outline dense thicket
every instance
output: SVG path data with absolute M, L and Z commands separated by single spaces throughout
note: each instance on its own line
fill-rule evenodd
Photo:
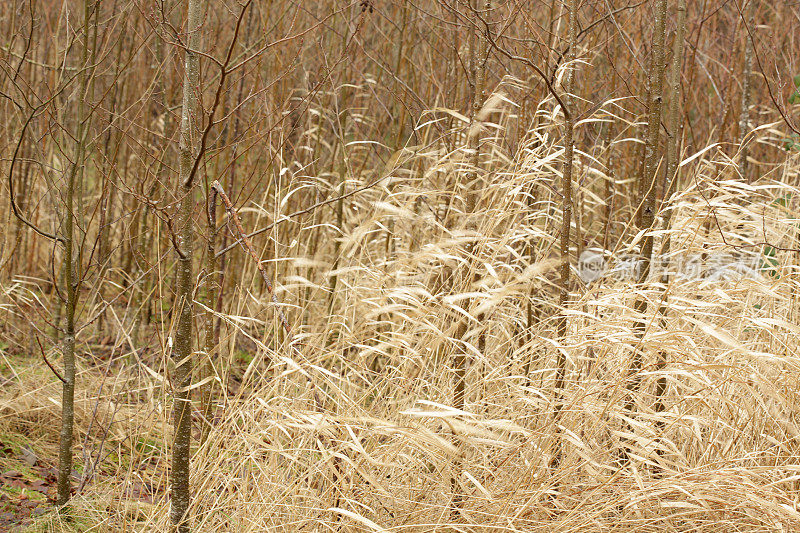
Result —
M 797 497 L 798 311 L 800 124 L 799 13 L 790 2 L 726 1 L 370 1 L 357 2 L 20 0 L 0 4 L 0 116 L 3 234 L 0 240 L 0 461 L 7 521 L 22 519 L 21 493 L 39 480 L 43 502 L 61 449 L 58 502 L 71 504 L 32 527 L 150 531 L 174 525 L 199 531 L 400 530 L 626 530 L 789 531 L 800 526 Z M 170 486 L 183 495 L 186 440 L 191 440 L 191 503 L 179 498 L 170 517 Z M 70 407 L 72 371 L 76 371 L 73 433 Z M 192 435 L 172 428 L 187 421 L 190 398 Z

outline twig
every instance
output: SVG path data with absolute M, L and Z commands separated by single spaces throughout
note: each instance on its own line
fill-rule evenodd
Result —
M 765 219 L 766 217 L 766 206 L 762 215 L 762 233 L 764 236 L 764 241 L 750 244 L 735 244 L 728 242 L 716 214 L 716 207 L 712 206 L 710 202 L 703 193 L 700 187 L 700 183 L 696 175 L 694 178 L 698 193 L 707 206 L 710 215 L 713 219 L 724 245 L 726 245 L 737 251 L 740 251 L 747 248 L 753 248 L 767 246 L 771 247 L 778 251 L 793 252 L 800 252 L 800 248 L 787 248 L 771 243 L 767 240 Z
M 37 344 L 39 345 L 42 356 L 44 361 L 50 369 L 62 383 L 66 384 L 67 382 L 48 360 L 46 356 L 42 345 L 39 339 L 38 334 L 36 337 Z
M 231 201 L 218 181 L 214 180 L 211 185 L 212 189 L 217 191 L 225 206 L 230 218 L 233 222 L 240 237 L 237 241 L 254 260 L 274 304 L 283 327 L 291 344 L 293 338 L 289 324 L 287 319 L 274 292 L 273 286 L 262 263 L 259 259 L 254 249 L 250 239 L 244 230 L 237 213 Z
M 167 228 L 170 235 L 170 240 L 173 247 L 180 259 L 184 260 L 187 258 L 181 249 L 177 241 L 177 236 L 173 228 L 172 224 L 173 218 L 166 218 L 166 224 Z
M 233 221 L 239 236 L 238 242 L 253 259 L 271 296 L 271 299 L 276 308 L 278 315 L 289 342 L 289 346 L 302 357 L 305 358 L 298 346 L 294 344 L 294 337 L 291 331 L 288 321 L 274 292 L 273 286 L 262 263 L 258 258 L 251 241 L 249 237 L 245 232 L 237 213 L 231 201 L 218 181 L 214 180 L 210 187 L 217 192 L 225 205 L 227 211 L 229 215 L 229 219 Z M 324 412 L 324 407 L 319 395 L 317 386 L 309 376 L 307 376 L 307 381 L 312 392 L 316 407 L 319 412 Z
M 63 244 L 65 242 L 63 237 L 49 233 L 39 228 L 31 222 L 20 212 L 16 202 L 13 181 L 13 174 L 15 163 L 18 158 L 18 154 L 25 138 L 25 132 L 33 119 L 45 105 L 41 105 L 33 110 L 27 119 L 24 124 L 14 151 L 9 168 L 8 177 L 9 197 L 12 210 L 15 217 L 38 234 L 42 236 Z
M 800 132 L 790 120 L 787 116 L 783 109 L 777 101 L 766 74 L 756 47 L 755 44 L 756 42 L 752 31 L 741 8 L 738 3 L 734 2 L 750 39 L 753 44 L 753 52 L 761 74 L 764 78 L 768 94 L 769 97 L 785 124 L 796 134 L 800 134 Z
M 310 213 L 318 208 L 347 198 L 371 188 L 390 176 L 387 174 L 361 187 L 347 193 L 325 200 L 318 202 L 307 208 L 294 212 L 282 217 L 273 223 L 265 227 L 248 234 L 242 233 L 242 236 L 249 238 L 262 234 L 270 230 L 279 224 L 302 215 Z M 241 243 L 241 237 L 240 239 L 216 253 L 216 257 L 220 257 L 234 248 Z
M 232 56 L 238 37 L 244 15 L 246 11 L 252 2 L 252 0 L 248 0 L 242 7 L 235 26 L 233 36 L 229 45 L 224 63 L 221 66 L 220 76 L 212 107 L 208 119 L 208 123 L 201 136 L 200 142 L 200 146 L 191 168 L 189 174 L 184 183 L 184 188 L 190 189 L 196 174 L 199 168 L 200 162 L 205 152 L 206 145 L 209 134 L 215 123 L 214 117 L 221 101 L 221 97 L 225 84 L 226 77 L 230 72 L 227 68 L 231 60 Z
M 528 66 L 536 72 L 540 78 L 545 84 L 548 91 L 556 100 L 560 106 L 564 115 L 567 119 L 571 118 L 571 112 L 566 106 L 545 73 L 544 73 L 540 67 L 527 58 L 512 54 L 498 45 L 492 36 L 491 32 L 491 28 L 488 22 L 483 18 L 473 8 L 473 13 L 485 27 L 485 32 L 482 32 L 493 49 L 510 60 L 520 62 Z

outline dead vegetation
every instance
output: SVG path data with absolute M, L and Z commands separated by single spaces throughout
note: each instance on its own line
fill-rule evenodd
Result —
M 765 101 L 753 105 L 759 121 L 747 136 L 751 174 L 741 175 L 741 144 L 714 140 L 739 120 L 737 106 L 718 111 L 701 96 L 684 96 L 683 105 L 724 114 L 722 126 L 696 120 L 681 153 L 675 191 L 658 203 L 654 227 L 636 226 L 638 161 L 645 114 L 632 96 L 620 97 L 590 87 L 594 69 L 607 68 L 598 36 L 577 45 L 575 62 L 552 67 L 556 88 L 573 68 L 576 112 L 571 266 L 585 249 L 604 246 L 612 258 L 638 257 L 648 232 L 656 254 L 670 244 L 668 257 L 698 257 L 701 272 L 721 255 L 757 257 L 757 277 L 671 276 L 640 281 L 605 278 L 587 284 L 573 271 L 565 304 L 559 305 L 565 114 L 555 97 L 537 78 L 502 70 L 504 57 L 483 34 L 487 87 L 471 115 L 464 104 L 468 74 L 452 74 L 462 85 L 436 99 L 436 80 L 415 80 L 417 95 L 403 80 L 430 58 L 415 50 L 398 55 L 394 79 L 333 59 L 370 53 L 366 14 L 382 6 L 360 7 L 344 43 L 332 44 L 325 81 L 282 64 L 272 97 L 256 108 L 241 87 L 259 76 L 254 67 L 230 79 L 220 125 L 200 166 L 197 189 L 209 193 L 218 178 L 243 225 L 218 209 L 216 226 L 205 227 L 207 205 L 194 205 L 195 240 L 191 489 L 190 518 L 194 531 L 629 531 L 788 532 L 800 529 L 798 448 L 800 264 L 800 151 L 784 148 L 790 127 Z M 164 103 L 132 99 L 123 134 L 106 141 L 142 180 L 117 171 L 104 150 L 87 151 L 86 211 L 108 208 L 107 257 L 93 255 L 103 230 L 89 222 L 82 226 L 84 277 L 77 309 L 73 496 L 67 512 L 21 517 L 20 502 L 34 498 L 43 510 L 54 500 L 61 406 L 59 367 L 59 249 L 21 230 L 4 241 L 0 282 L 0 529 L 24 517 L 23 531 L 169 531 L 169 472 L 176 365 L 172 358 L 178 318 L 173 312 L 174 238 L 176 154 L 169 147 L 174 133 L 157 134 L 141 114 Z M 58 195 L 42 168 L 27 184 L 23 203 L 41 227 L 56 227 Z M 404 3 L 390 6 L 393 13 L 424 35 L 426 18 Z M 494 28 L 506 19 L 508 36 L 520 31 L 511 5 L 493 6 Z M 392 100 L 389 120 L 377 111 L 376 96 L 406 90 L 405 100 Z M 258 262 L 236 246 L 241 230 L 250 232 Z M 615 14 L 645 36 L 646 14 Z M 212 230 L 218 271 L 204 269 Z M 291 23 L 255 7 L 253 11 L 288 32 Z M 269 127 L 269 115 L 290 117 L 291 130 Z M 137 154 L 138 127 L 157 139 Z M 96 139 L 106 134 L 103 109 L 97 104 Z M 281 52 L 311 53 L 293 37 Z M 582 4 L 583 28 L 601 17 Z M 260 38 L 252 31 L 242 34 L 241 53 Z M 223 287 L 217 300 L 205 297 L 210 282 Z M 4 128 L 6 143 L 19 133 L 19 124 Z M 206 415 L 200 402 L 201 389 L 212 399 Z M 703 58 L 685 69 L 711 69 Z M 26 142 L 32 159 L 46 157 Z M 223 29 L 203 39 L 231 37 Z M 458 28 L 474 30 L 465 14 Z M 618 39 L 614 25 L 597 24 Z M 463 369 L 463 397 L 455 390 Z M 689 22 L 703 15 L 690 6 Z M 440 59 L 441 73 L 456 67 Z M 49 199 L 36 208 L 34 194 Z

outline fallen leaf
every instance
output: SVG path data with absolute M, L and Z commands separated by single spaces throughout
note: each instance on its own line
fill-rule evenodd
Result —
M 36 465 L 38 461 L 38 456 L 28 447 L 26 446 L 21 449 L 21 458 L 28 466 L 32 467 Z

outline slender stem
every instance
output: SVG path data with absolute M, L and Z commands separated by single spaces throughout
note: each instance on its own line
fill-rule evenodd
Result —
M 574 119 L 572 114 L 565 112 L 564 129 L 564 146 L 565 150 L 562 171 L 562 223 L 560 243 L 560 254 L 561 258 L 558 307 L 559 315 L 556 324 L 556 335 L 562 342 L 566 340 L 568 327 L 566 309 L 569 296 L 569 289 L 571 269 L 570 264 L 570 239 L 572 219 L 572 196 L 574 156 Z M 572 105 L 571 91 L 574 79 L 573 63 L 576 57 L 575 43 L 576 39 L 578 0 L 570 0 L 568 7 L 568 24 L 567 31 L 568 43 L 567 64 L 569 69 L 566 74 L 564 101 L 567 108 Z M 556 350 L 556 374 L 554 386 L 554 422 L 557 428 L 563 409 L 563 391 L 566 374 L 566 358 L 563 350 Z M 553 466 L 559 465 L 561 458 L 561 445 L 559 441 L 552 462 Z
M 76 309 L 82 277 L 81 254 L 76 252 L 75 232 L 83 230 L 83 176 L 89 127 L 89 115 L 86 103 L 93 76 L 89 66 L 91 48 L 90 39 L 90 24 L 97 24 L 96 12 L 91 6 L 91 0 L 84 0 L 83 46 L 79 82 L 80 89 L 79 100 L 76 110 L 77 133 L 76 138 L 76 156 L 68 175 L 65 194 L 65 208 L 62 234 L 64 245 L 63 267 L 66 298 L 66 321 L 63 346 L 62 415 L 59 449 L 59 467 L 56 505 L 63 506 L 69 501 L 71 494 L 71 483 L 73 454 L 72 450 L 74 427 L 74 400 L 76 373 L 75 350 L 75 329 Z
M 653 253 L 654 236 L 652 230 L 655 221 L 656 201 L 656 173 L 660 154 L 658 148 L 663 103 L 665 30 L 667 0 L 658 0 L 656 7 L 656 17 L 653 38 L 651 69 L 649 81 L 648 120 L 644 151 L 644 161 L 639 174 L 640 189 L 645 195 L 642 200 L 641 225 L 646 231 L 643 241 L 639 282 L 643 284 L 649 278 Z M 627 384 L 628 393 L 625 412 L 630 413 L 634 412 L 635 402 L 634 392 L 638 391 L 641 379 L 639 374 L 643 365 L 641 345 L 647 326 L 646 312 L 648 299 L 640 295 L 634 302 L 635 317 L 634 330 L 638 341 L 634 349 L 633 359 L 630 371 L 632 378 Z M 628 458 L 627 451 L 622 450 L 620 458 L 626 463 Z
M 751 79 L 754 49 L 753 44 L 752 28 L 754 28 L 756 0 L 749 0 L 746 9 L 746 29 L 744 61 L 742 75 L 742 96 L 739 123 L 739 136 L 740 150 L 738 166 L 740 175 L 749 182 L 748 164 L 749 148 L 748 144 L 744 142 L 746 137 L 749 120 L 749 115 L 752 97 L 751 92 L 752 83 Z
M 191 441 L 191 410 L 190 387 L 192 371 L 193 289 L 193 270 L 192 266 L 194 229 L 193 225 L 194 191 L 192 176 L 195 171 L 195 163 L 202 157 L 202 153 L 196 153 L 196 133 L 198 125 L 200 84 L 198 50 L 201 36 L 200 31 L 202 21 L 200 0 L 189 0 L 187 8 L 188 45 L 185 50 L 185 66 L 180 137 L 180 166 L 176 193 L 181 200 L 176 221 L 177 233 L 177 273 L 174 312 L 178 318 L 172 357 L 175 362 L 173 417 L 174 434 L 170 483 L 171 487 L 171 506 L 170 515 L 173 533 L 189 533 L 189 520 L 190 488 L 189 484 Z
M 683 55 L 683 45 L 686 23 L 686 0 L 678 0 L 677 13 L 677 28 L 673 44 L 672 59 L 670 70 L 670 103 L 668 115 L 670 136 L 667 146 L 666 157 L 666 167 L 663 191 L 663 202 L 666 203 L 677 180 L 676 172 L 678 167 L 677 155 L 682 132 L 682 119 L 680 115 L 680 83 Z M 664 410 L 663 398 L 667 388 L 667 381 L 665 376 L 660 376 L 656 383 L 656 413 Z M 659 310 L 662 326 L 666 325 L 666 314 L 667 310 L 666 295 L 664 295 Z M 661 371 L 666 365 L 666 353 L 660 350 L 656 367 Z M 665 232 L 665 241 L 662 256 L 669 259 L 670 247 L 670 241 L 669 234 Z M 673 209 L 665 212 L 663 228 L 669 231 Z M 670 279 L 668 273 L 670 269 L 666 268 L 662 277 L 662 282 L 666 287 Z

